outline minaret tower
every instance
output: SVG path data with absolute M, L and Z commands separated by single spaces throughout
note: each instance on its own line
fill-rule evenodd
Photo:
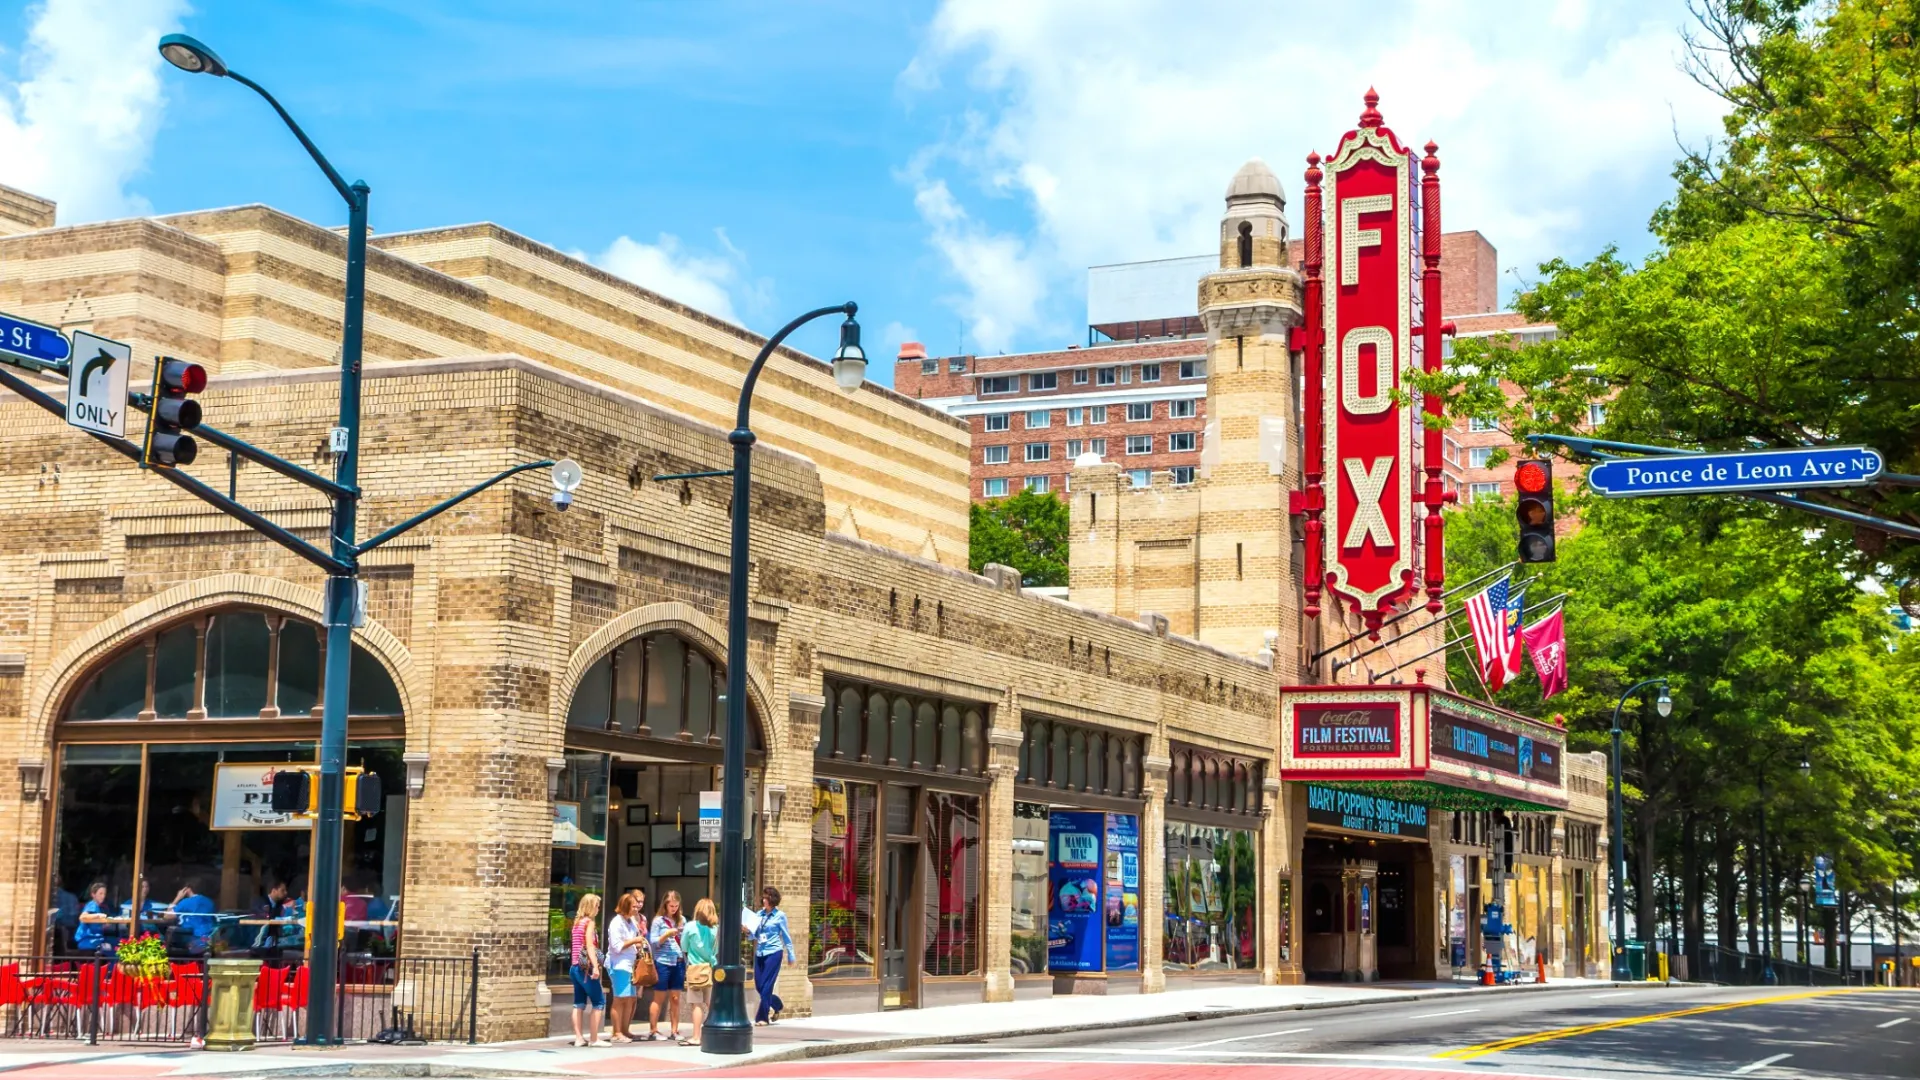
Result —
M 1281 182 L 1258 158 L 1241 167 L 1229 185 L 1220 237 L 1220 269 L 1201 279 L 1198 311 L 1208 334 L 1208 382 L 1199 521 L 1199 638 L 1220 647 L 1252 657 L 1276 639 L 1274 668 L 1284 684 L 1298 676 L 1299 610 L 1295 587 L 1288 493 L 1297 487 L 1299 460 L 1297 377 L 1288 332 L 1302 321 L 1302 279 L 1287 261 L 1288 235 Z

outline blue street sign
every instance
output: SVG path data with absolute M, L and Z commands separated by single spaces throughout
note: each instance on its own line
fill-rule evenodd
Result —
M 1607 497 L 1623 497 L 1753 491 L 1787 491 L 1806 488 L 1861 486 L 1880 476 L 1885 462 L 1877 450 L 1861 447 L 1814 447 L 1730 453 L 1695 454 L 1608 460 L 1589 469 L 1588 484 Z
M 70 343 L 57 329 L 0 314 L 0 352 L 28 360 L 44 363 L 55 363 L 66 360 L 70 354 Z

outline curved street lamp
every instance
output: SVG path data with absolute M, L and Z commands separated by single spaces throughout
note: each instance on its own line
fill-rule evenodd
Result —
M 747 739 L 748 596 L 751 462 L 756 437 L 749 425 L 753 391 L 765 362 L 792 332 L 814 319 L 844 313 L 839 346 L 832 360 L 835 385 L 848 394 L 863 385 L 867 363 L 861 344 L 855 302 L 815 309 L 792 320 L 765 343 L 747 371 L 739 397 L 735 429 L 727 437 L 733 448 L 730 566 L 726 672 L 727 686 L 722 771 L 722 830 L 719 907 L 723 921 L 718 945 L 712 1007 L 702 1029 L 700 1044 L 706 1054 L 744 1054 L 752 1051 L 752 1027 L 745 1007 L 745 968 L 741 961 L 740 934 L 731 930 L 736 905 L 745 904 L 745 746 Z
M 1662 676 L 1643 680 L 1629 687 L 1621 696 L 1613 713 L 1611 731 L 1612 831 L 1610 849 L 1614 926 L 1612 975 L 1615 981 L 1631 981 L 1631 972 L 1625 948 L 1625 874 L 1623 837 L 1624 821 L 1621 762 L 1623 737 L 1619 719 L 1626 701 L 1638 691 L 1649 686 L 1658 686 L 1659 690 L 1655 703 L 1656 710 L 1663 718 L 1671 715 L 1672 703 L 1666 677 Z

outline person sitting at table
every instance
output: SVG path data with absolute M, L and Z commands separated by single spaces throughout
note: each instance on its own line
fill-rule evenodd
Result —
M 78 952 L 108 956 L 115 955 L 120 935 L 120 928 L 111 914 L 107 898 L 107 884 L 97 881 L 88 888 L 89 901 L 80 909 L 74 936 L 75 947 Z
M 249 912 L 249 921 L 260 923 L 253 938 L 252 950 L 257 954 L 279 951 L 280 927 L 273 922 L 285 918 L 288 900 L 288 886 L 284 878 L 275 878 L 265 894 L 256 899 Z
M 120 915 L 127 920 L 125 924 L 127 936 L 137 937 L 144 933 L 159 930 L 168 920 L 167 908 L 150 899 L 150 882 L 143 876 L 138 880 L 135 899 L 120 904 Z
M 215 930 L 217 906 L 213 899 L 197 891 L 193 881 L 183 884 L 172 905 L 172 909 L 180 936 L 184 937 L 183 949 L 191 955 L 201 955 L 207 951 L 209 939 Z

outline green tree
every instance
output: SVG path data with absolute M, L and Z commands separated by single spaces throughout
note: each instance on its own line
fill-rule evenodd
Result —
M 976 574 L 990 562 L 1014 567 L 1021 573 L 1023 586 L 1067 586 L 1070 514 L 1066 503 L 1053 494 L 1024 490 L 1008 498 L 972 505 L 970 511 L 969 564 Z

